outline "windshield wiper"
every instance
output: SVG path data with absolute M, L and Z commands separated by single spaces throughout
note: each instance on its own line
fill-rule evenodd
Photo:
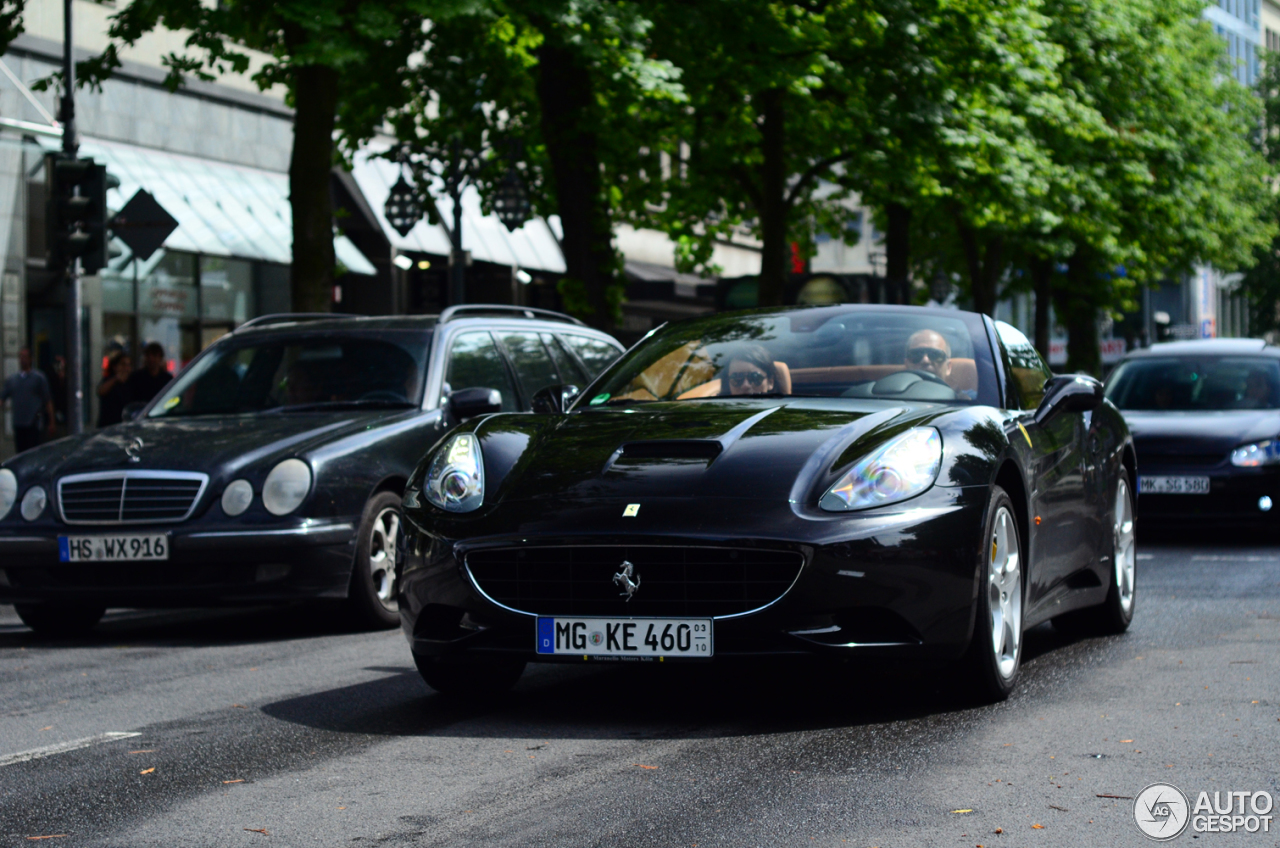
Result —
M 659 401 L 653 400 L 634 398 L 624 398 L 618 397 L 605 402 L 604 406 L 623 406 L 639 404 L 654 403 Z

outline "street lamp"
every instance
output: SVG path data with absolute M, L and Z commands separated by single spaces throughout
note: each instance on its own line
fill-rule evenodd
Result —
M 514 166 L 510 165 L 502 180 L 497 185 L 493 202 L 494 211 L 510 233 L 523 226 L 530 217 L 531 204 L 523 183 Z
M 465 302 L 465 270 L 467 259 L 462 247 L 462 193 L 466 185 L 475 183 L 491 163 L 484 156 L 493 149 L 488 147 L 473 151 L 463 147 L 459 138 L 455 137 L 448 145 L 402 145 L 395 155 L 401 163 L 417 161 L 422 176 L 440 178 L 453 207 L 452 227 L 448 227 L 451 245 L 450 264 L 450 303 L 456 305 Z M 522 179 L 512 163 L 496 188 L 494 207 L 501 221 L 512 232 L 529 219 L 531 208 Z M 402 174 L 389 195 L 384 211 L 388 221 L 403 236 L 423 217 L 422 195 L 407 183 Z M 417 183 L 421 186 L 427 182 L 420 176 Z

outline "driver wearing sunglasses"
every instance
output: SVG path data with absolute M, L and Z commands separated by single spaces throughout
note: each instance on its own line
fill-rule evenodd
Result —
M 943 335 L 933 330 L 920 330 L 910 336 L 906 346 L 905 364 L 907 369 L 928 372 L 944 380 L 952 373 L 951 347 Z
M 724 373 L 722 395 L 756 395 L 773 393 L 778 382 L 775 365 L 768 351 L 762 345 L 750 345 L 740 350 L 733 355 Z

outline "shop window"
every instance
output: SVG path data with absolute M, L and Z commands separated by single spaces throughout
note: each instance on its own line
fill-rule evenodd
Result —
M 246 260 L 200 256 L 201 317 L 204 322 L 226 325 L 237 325 L 246 321 L 255 314 L 253 278 L 253 264 Z

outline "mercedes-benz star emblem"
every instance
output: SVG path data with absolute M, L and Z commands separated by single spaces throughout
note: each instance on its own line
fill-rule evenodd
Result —
M 634 574 L 634 565 L 628 561 L 624 561 L 621 566 L 621 571 L 613 576 L 613 583 L 623 589 L 619 596 L 625 596 L 628 603 L 631 599 L 640 586 L 640 577 Z
M 126 454 L 131 462 L 139 462 L 140 458 L 139 454 L 144 445 L 143 440 L 139 437 L 135 437 L 124 449 Z

